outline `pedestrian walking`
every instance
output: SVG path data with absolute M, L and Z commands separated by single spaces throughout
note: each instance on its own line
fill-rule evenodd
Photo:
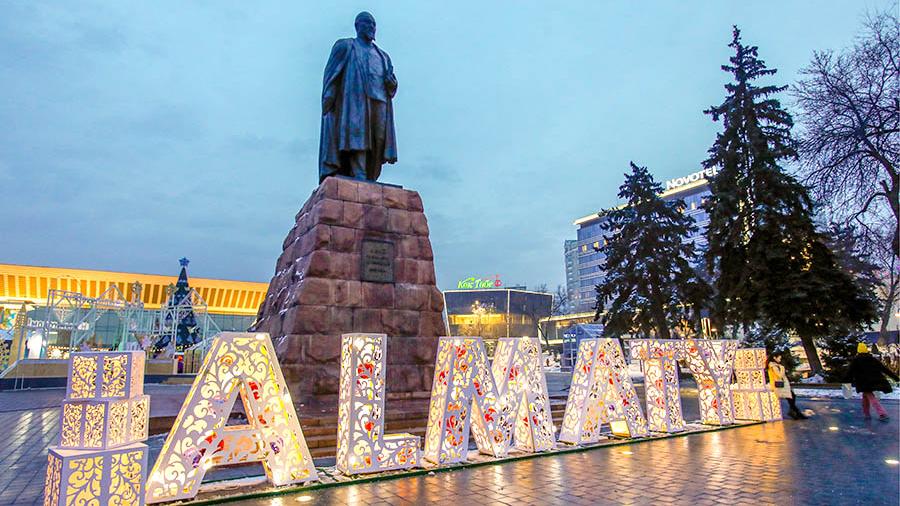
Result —
M 789 405 L 788 415 L 795 420 L 809 418 L 801 412 L 796 404 L 796 397 L 791 387 L 785 368 L 781 363 L 781 355 L 773 355 L 769 357 L 768 370 L 770 389 L 774 391 L 779 398 L 786 399 Z
M 870 406 L 874 407 L 881 421 L 889 421 L 889 416 L 874 394 L 875 390 L 886 393 L 892 392 L 892 387 L 884 376 L 888 376 L 899 382 L 900 378 L 886 367 L 869 352 L 868 346 L 864 343 L 859 343 L 857 349 L 858 354 L 852 361 L 848 370 L 847 379 L 855 388 L 857 392 L 862 394 L 862 407 L 864 419 L 871 420 Z

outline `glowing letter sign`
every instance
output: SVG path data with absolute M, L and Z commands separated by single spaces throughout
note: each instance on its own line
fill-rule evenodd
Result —
M 317 475 L 268 334 L 225 332 L 217 335 L 192 386 L 153 468 L 147 486 L 147 500 L 151 503 L 193 498 L 197 493 L 206 471 L 209 467 L 249 462 L 262 462 L 269 479 L 275 486 L 317 480 Z M 242 400 L 249 424 L 236 426 L 225 426 L 239 394 Z
M 685 176 L 667 180 L 664 189 L 669 190 L 683 186 L 700 180 L 716 176 L 719 171 L 717 167 L 714 167 L 706 169 Z
M 554 432 L 547 386 L 541 356 L 541 348 L 538 338 L 501 338 L 498 342 L 492 366 L 493 375 L 497 385 L 499 395 L 507 401 L 509 412 L 515 416 L 514 427 L 514 439 L 516 448 L 529 452 L 547 451 L 554 447 Z
M 342 338 L 337 450 L 337 466 L 344 474 L 356 474 L 415 467 L 419 461 L 419 437 L 404 433 L 384 435 L 384 409 L 386 336 L 382 334 L 344 334 Z
M 640 403 L 630 378 L 620 346 L 616 339 L 596 338 L 582 340 L 580 344 L 559 439 L 570 444 L 583 444 L 597 442 L 601 436 L 600 429 L 604 423 L 609 423 L 613 434 L 625 437 L 642 437 L 648 434 L 647 423 L 640 408 Z
M 782 416 L 780 404 L 776 394 L 768 388 L 765 377 L 765 367 L 766 353 L 764 348 L 737 349 L 735 356 L 734 372 L 738 382 L 731 385 L 735 418 L 742 420 L 770 421 L 780 420 Z
M 680 357 L 680 342 L 675 340 L 639 339 L 630 341 L 632 357 L 643 362 L 645 377 L 644 383 L 646 399 L 647 417 L 650 430 L 658 432 L 679 432 L 683 430 L 685 423 L 683 419 L 676 360 Z
M 424 458 L 436 464 L 459 462 L 465 460 L 467 455 L 470 424 L 478 447 L 481 452 L 501 458 L 507 454 L 512 432 L 511 414 L 500 398 L 481 337 L 440 337 L 438 345 L 435 370 L 425 439 Z
M 149 415 L 149 397 L 143 394 L 144 352 L 96 352 L 72 353 L 69 364 L 66 398 L 63 402 L 60 445 L 50 447 L 44 491 L 44 505 L 128 504 L 140 506 L 144 504 L 144 479 L 147 468 L 147 446 L 139 442 L 146 438 Z
M 737 342 L 733 340 L 702 340 L 688 339 L 680 343 L 682 347 L 682 355 L 697 383 L 702 423 L 713 425 L 726 425 L 734 423 L 734 417 L 730 384 L 732 376 L 735 353 Z

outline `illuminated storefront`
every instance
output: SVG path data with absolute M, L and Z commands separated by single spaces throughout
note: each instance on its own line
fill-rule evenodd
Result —
M 487 288 L 466 290 L 449 290 L 444 292 L 451 336 L 481 336 L 489 347 L 500 337 L 539 337 L 539 320 L 551 315 L 552 295 L 548 293 L 535 292 L 517 288 Z

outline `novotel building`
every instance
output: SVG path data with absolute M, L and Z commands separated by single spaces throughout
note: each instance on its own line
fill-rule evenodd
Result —
M 578 219 L 574 223 L 577 227 L 577 275 L 569 279 L 569 283 L 575 282 L 575 286 L 568 286 L 568 292 L 574 296 L 572 304 L 576 313 L 592 311 L 596 301 L 595 287 L 603 277 L 601 266 L 605 259 L 605 255 L 601 247 L 605 243 L 608 232 L 603 230 L 603 224 L 606 218 L 599 211 Z M 710 168 L 665 181 L 664 190 L 660 195 L 664 200 L 682 199 L 685 205 L 684 212 L 694 218 L 698 227 L 696 233 L 687 239 L 695 244 L 698 249 L 702 248 L 706 242 L 704 232 L 709 223 L 709 217 L 702 207 L 702 203 L 710 194 L 708 178 L 718 174 L 718 169 Z

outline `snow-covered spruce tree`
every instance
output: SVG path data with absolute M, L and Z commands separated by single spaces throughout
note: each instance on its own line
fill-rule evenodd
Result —
M 691 264 L 695 256 L 693 244 L 684 242 L 696 229 L 693 219 L 683 213 L 684 203 L 680 200 L 665 202 L 659 196 L 662 189 L 645 168 L 631 162 L 631 173 L 625 175 L 625 181 L 619 189 L 618 197 L 626 202 L 623 206 L 605 212 L 606 220 L 602 228 L 610 233 L 601 249 L 606 255 L 602 268 L 605 276 L 597 287 L 597 316 L 611 335 L 632 334 L 662 338 L 672 338 L 672 328 L 698 328 L 700 310 L 708 296 L 709 286 L 698 278 Z
M 782 164 L 796 158 L 795 143 L 791 137 L 792 118 L 774 96 L 787 87 L 755 85 L 758 79 L 775 74 L 758 56 L 757 47 L 743 45 L 739 30 L 735 26 L 731 45 L 735 53 L 721 69 L 733 75 L 733 81 L 725 85 L 727 95 L 723 103 L 706 111 L 716 121 L 722 121 L 723 129 L 710 149 L 704 167 L 719 167 L 719 172 L 711 182 L 712 195 L 705 205 L 710 216 L 706 268 L 716 275 L 713 314 L 718 327 L 742 328 L 746 332 L 754 322 L 762 321 L 784 331 L 793 331 L 800 337 L 814 373 L 823 371 L 813 339 L 830 333 L 832 328 L 868 318 L 869 309 L 852 279 L 837 266 L 834 256 L 816 230 L 812 216 L 813 208 L 807 189 L 783 169 Z

